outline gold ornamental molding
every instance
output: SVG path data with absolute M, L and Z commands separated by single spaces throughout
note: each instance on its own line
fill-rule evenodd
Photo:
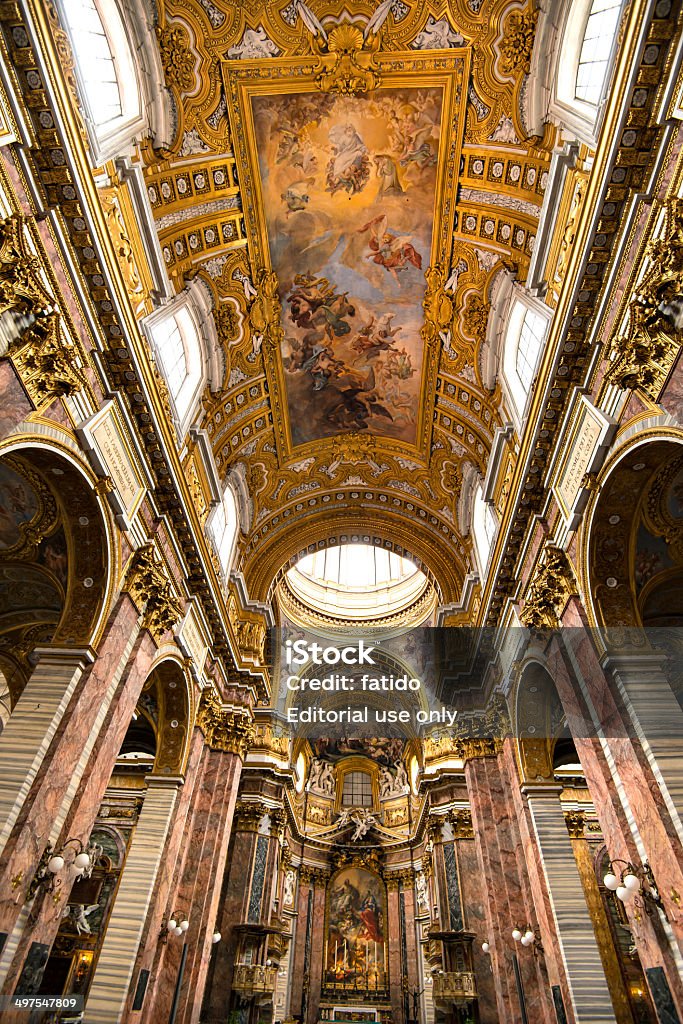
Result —
M 645 252 L 647 271 L 628 307 L 626 332 L 614 340 L 609 353 L 611 364 L 604 378 L 622 389 L 638 390 L 653 402 L 657 402 L 683 345 L 679 304 L 683 269 L 683 200 L 676 198 L 667 203 L 663 236 L 650 242 Z
M 203 691 L 198 713 L 196 723 L 205 736 L 206 744 L 212 749 L 234 754 L 244 761 L 254 736 L 253 724 L 247 713 L 239 712 L 222 704 L 215 690 L 209 688 Z M 259 803 L 261 818 L 265 812 Z M 257 805 L 245 805 L 252 807 Z
M 524 606 L 520 617 L 523 625 L 536 630 L 558 628 L 560 616 L 570 597 L 579 593 L 575 577 L 566 554 L 562 550 L 548 545 L 539 563 L 526 595 Z
M 332 30 L 327 40 L 325 50 L 316 46 L 318 37 L 314 37 L 313 42 L 320 55 L 320 69 L 316 76 L 316 84 L 321 91 L 338 93 L 342 95 L 356 95 L 368 92 L 379 87 L 381 80 L 380 70 L 375 60 L 375 54 L 379 48 L 380 38 L 372 33 L 365 39 L 363 33 L 355 26 L 344 24 Z
M 39 411 L 51 404 L 55 399 L 72 395 L 88 387 L 83 370 L 83 356 L 79 349 L 68 337 L 65 324 L 45 283 L 46 273 L 43 263 L 29 248 L 25 237 L 26 217 L 15 216 L 0 223 L 0 320 L 3 325 L 3 334 L 9 337 L 7 352 L 33 405 Z
M 174 592 L 163 563 L 157 558 L 153 544 L 148 544 L 135 551 L 122 588 L 128 592 L 143 617 L 142 627 L 148 629 L 158 645 L 161 641 L 164 635 L 175 627 L 182 613 L 182 607 Z

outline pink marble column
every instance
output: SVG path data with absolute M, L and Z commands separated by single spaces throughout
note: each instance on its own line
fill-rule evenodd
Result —
M 388 954 L 390 999 L 392 1010 L 392 1021 L 396 1024 L 403 1024 L 404 1016 L 403 969 L 401 951 L 399 899 L 399 884 L 398 879 L 393 879 L 388 882 L 387 889 L 388 931 Z
M 310 981 L 307 1017 L 308 1024 L 313 1024 L 317 1021 L 321 994 L 323 970 L 326 879 L 317 872 L 314 878 L 312 938 L 310 953 L 309 980 Z
M 187 836 L 191 827 L 192 811 L 195 801 L 199 799 L 203 778 L 203 757 L 205 746 L 204 737 L 199 729 L 194 729 L 183 785 L 180 789 L 177 803 L 148 916 L 145 924 L 122 1022 L 138 1022 L 147 1020 L 148 1009 L 159 1003 L 169 1004 L 170 998 L 167 991 L 169 985 L 174 985 L 175 976 L 171 970 L 163 971 L 163 963 L 170 938 L 162 932 L 169 917 L 177 909 L 176 900 Z M 141 1008 L 135 1012 L 132 1007 L 141 970 L 149 972 L 149 979 Z
M 230 859 L 222 894 L 218 919 L 216 925 L 222 936 L 222 940 L 215 949 L 212 956 L 206 986 L 206 994 L 202 1018 L 203 1024 L 223 1024 L 229 1012 L 234 966 L 238 952 L 240 935 L 235 927 L 248 920 L 248 910 L 250 895 L 250 883 L 257 839 L 256 822 L 241 821 L 238 816 L 230 847 Z
M 241 758 L 237 754 L 207 749 L 205 755 L 206 765 L 203 775 L 201 798 L 193 809 L 192 827 L 187 839 L 187 853 L 183 867 L 182 882 L 178 892 L 178 907 L 187 911 L 190 928 L 187 934 L 188 951 L 177 1017 L 178 1024 L 196 1024 L 199 1018 L 212 948 L 212 936 L 216 930 L 216 921 L 242 765 Z
M 504 757 L 473 758 L 466 762 L 465 773 L 479 860 L 488 893 L 487 912 L 488 940 L 500 1019 L 509 1024 L 521 1024 L 521 1008 L 515 980 L 512 956 L 517 953 L 529 1021 L 555 1024 L 556 1018 L 550 995 L 547 971 L 543 960 L 530 949 L 517 949 L 511 935 L 514 926 L 537 925 L 530 885 Z
M 0 868 L 0 931 L 12 932 L 20 913 L 24 895 L 49 838 L 56 844 L 71 836 L 87 840 L 114 765 L 115 760 L 147 673 L 154 649 L 151 639 L 146 633 L 139 638 L 117 691 L 111 701 L 108 692 L 112 677 L 120 667 L 121 656 L 133 634 L 137 633 L 138 613 L 129 596 L 123 593 L 112 613 L 95 661 L 77 684 L 5 847 Z M 90 737 L 94 731 L 97 737 L 87 762 L 80 766 L 81 780 L 74 798 L 68 795 L 83 754 L 83 736 Z M 2 990 L 10 991 L 17 974 L 15 964 Z M 108 718 L 99 721 L 101 708 L 110 700 Z M 57 835 L 53 834 L 55 820 L 64 822 Z M 40 907 L 35 904 L 34 917 L 40 913 Z M 105 727 L 108 719 L 112 732 Z M 56 930 L 51 919 L 50 930 Z
M 572 632 L 562 634 L 562 643 L 554 642 L 547 655 L 547 668 L 555 682 L 560 697 L 611 857 L 639 865 L 644 851 L 655 875 L 670 924 L 672 940 L 681 948 L 683 919 L 677 898 L 683 891 L 682 849 L 674 835 L 664 802 L 639 744 L 630 738 L 602 669 L 588 631 L 583 628 L 582 612 L 578 599 L 572 598 L 563 616 L 563 626 Z M 679 1015 L 683 1017 L 683 986 L 671 943 L 657 917 L 637 913 L 631 905 L 627 912 L 643 967 L 663 967 Z
M 416 910 L 414 885 L 407 883 L 401 886 L 404 899 L 407 961 L 406 970 L 409 992 L 412 993 L 415 989 L 419 990 L 424 986 L 419 969 L 419 962 L 415 924 L 415 918 Z
M 86 763 L 85 770 L 73 800 L 65 795 L 68 806 L 59 836 L 54 843 L 56 849 L 68 838 L 74 836 L 86 840 L 92 829 L 107 787 L 122 743 L 131 720 L 154 653 L 154 647 L 148 633 L 140 633 L 133 648 L 128 667 L 119 684 Z M 60 900 L 56 907 L 53 898 L 37 897 L 31 910 L 31 926 L 24 927 L 13 960 L 3 984 L 3 991 L 12 991 L 22 967 L 31 942 L 52 943 L 59 927 L 63 909 L 68 901 L 71 884 L 67 873 L 60 880 Z M 35 812 L 40 814 L 38 802 Z
M 313 890 L 311 875 L 305 870 L 300 872 L 299 877 L 296 926 L 291 955 L 292 965 L 290 974 L 291 978 L 290 1014 L 296 1016 L 300 1014 L 303 998 L 305 955 L 307 937 L 308 909 L 309 895 Z
M 536 915 L 543 944 L 549 984 L 559 985 L 569 1024 L 575 1019 L 566 975 L 559 950 L 555 923 L 541 856 L 535 836 L 527 802 L 519 786 L 511 786 L 512 797 Z M 509 772 L 515 777 L 517 770 L 512 738 L 506 738 L 502 756 Z

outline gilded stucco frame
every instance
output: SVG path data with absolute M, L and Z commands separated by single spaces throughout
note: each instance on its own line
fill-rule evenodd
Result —
M 431 411 L 434 406 L 441 341 L 439 334 L 440 323 L 435 323 L 431 315 L 439 302 L 451 265 L 454 220 L 461 153 L 464 138 L 471 57 L 470 47 L 460 47 L 452 53 L 429 51 L 375 54 L 372 67 L 376 84 L 366 90 L 443 88 L 442 127 L 434 201 L 434 230 L 425 286 L 425 325 L 423 329 L 422 400 L 418 414 L 415 444 L 383 437 L 383 443 L 397 452 L 420 456 L 428 464 L 432 427 Z M 252 275 L 256 287 L 272 270 L 251 102 L 253 97 L 311 93 L 320 89 L 321 58 L 314 55 L 306 58 L 224 61 L 222 67 L 234 152 L 239 177 Z M 294 450 L 288 413 L 284 372 L 278 344 L 268 343 L 268 336 L 263 346 L 265 367 L 273 409 L 276 441 L 280 458 L 287 460 Z M 296 457 L 320 453 L 321 446 L 332 446 L 340 439 L 336 436 L 296 445 Z M 280 316 L 279 300 L 269 305 Z

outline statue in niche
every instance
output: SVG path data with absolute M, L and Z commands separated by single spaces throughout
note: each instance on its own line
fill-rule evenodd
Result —
M 423 871 L 419 871 L 416 875 L 415 882 L 417 906 L 425 911 L 429 909 L 428 889 L 427 880 Z
M 311 790 L 315 790 L 327 796 L 333 796 L 335 791 L 335 773 L 333 765 L 326 761 L 317 758 L 312 761 L 309 778 L 309 785 Z
M 294 905 L 294 900 L 296 884 L 296 873 L 293 869 L 289 869 L 286 873 L 285 877 L 283 895 L 283 905 L 289 907 Z

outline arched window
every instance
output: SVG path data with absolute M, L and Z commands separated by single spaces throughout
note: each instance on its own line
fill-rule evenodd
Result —
M 504 377 L 518 420 L 522 419 L 539 359 L 548 329 L 548 317 L 544 313 L 518 298 L 512 305 L 504 341 L 503 364 Z
M 596 124 L 608 77 L 622 5 L 621 0 L 584 0 L 573 4 L 566 19 L 557 58 L 555 77 L 555 112 L 562 125 L 573 130 L 578 138 L 590 144 L 595 142 Z
M 162 317 L 155 317 L 149 324 L 149 331 L 158 360 L 168 385 L 171 398 L 182 433 L 187 425 L 188 414 L 193 406 L 202 382 L 203 375 L 200 336 L 193 318 L 187 306 L 182 306 Z
M 601 111 L 616 47 L 616 41 L 623 0 L 549 0 L 541 6 L 536 32 L 529 79 L 523 103 L 527 127 L 533 134 L 542 134 L 544 125 L 549 119 L 563 129 L 565 140 L 576 139 L 594 148 L 599 130 Z
M 97 142 L 98 156 L 116 155 L 121 133 L 129 133 L 142 125 L 142 102 L 138 86 L 136 65 L 126 31 L 116 3 L 110 0 L 62 0 L 62 6 L 75 57 L 77 78 L 80 84 L 86 117 Z
M 369 807 L 373 806 L 372 780 L 369 773 L 361 771 L 350 771 L 344 777 L 341 804 L 346 807 Z
M 493 542 L 498 526 L 497 518 L 492 506 L 484 501 L 483 489 L 480 483 L 475 492 L 472 516 L 472 529 L 480 575 L 484 579 L 487 569 Z
M 224 491 L 222 502 L 216 507 L 210 522 L 210 531 L 222 570 L 226 574 L 231 563 L 234 544 L 238 528 L 238 516 L 236 499 L 231 487 L 227 486 Z
M 597 107 L 601 98 L 607 72 L 613 42 L 619 18 L 621 0 L 593 0 L 585 29 L 577 68 L 574 94 L 577 99 Z
M 172 97 L 166 85 L 159 47 L 152 20 L 145 4 L 137 0 L 56 0 L 61 20 L 69 36 L 75 60 L 75 72 L 94 165 L 98 165 L 111 158 L 129 156 L 134 151 L 134 141 L 144 135 L 150 134 L 155 145 L 163 148 L 171 144 L 175 131 L 175 117 Z

